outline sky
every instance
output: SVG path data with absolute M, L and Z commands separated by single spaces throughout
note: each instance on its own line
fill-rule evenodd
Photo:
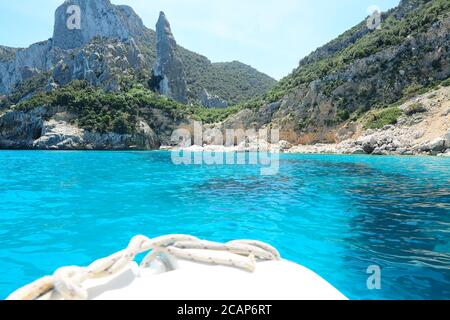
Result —
M 287 75 L 297 66 L 300 59 L 360 22 L 368 16 L 370 7 L 375 6 L 385 11 L 399 4 L 399 0 L 111 0 L 115 4 L 125 4 L 131 6 L 143 20 L 147 27 L 154 29 L 160 11 L 164 11 L 171 24 L 174 35 L 178 43 L 188 49 L 204 55 L 214 62 L 232 61 L 237 60 L 250 65 L 278 80 Z M 64 0 L 0 0 L 0 44 L 15 47 L 26 47 L 35 42 L 46 40 L 52 36 L 55 10 Z

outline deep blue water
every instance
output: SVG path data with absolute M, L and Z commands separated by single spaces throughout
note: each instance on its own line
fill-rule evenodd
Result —
M 351 299 L 450 299 L 450 159 L 438 158 L 299 155 L 281 155 L 279 175 L 261 177 L 258 165 L 209 166 L 205 165 L 173 165 L 168 152 L 66 152 L 0 151 L 0 298 L 5 298 L 11 291 L 39 277 L 49 274 L 62 265 L 83 265 L 124 248 L 132 236 L 140 233 L 151 237 L 171 233 L 186 233 L 210 240 L 223 241 L 242 238 L 251 238 L 269 242 L 278 248 L 284 257 L 305 265 L 321 275 Z M 367 290 L 367 267 L 378 264 L 381 268 L 381 290 Z

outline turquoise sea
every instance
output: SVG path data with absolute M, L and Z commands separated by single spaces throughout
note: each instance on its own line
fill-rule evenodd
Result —
M 279 174 L 272 176 L 261 176 L 259 165 L 174 165 L 169 152 L 74 152 L 0 151 L 0 298 L 4 298 L 13 290 L 65 265 L 84 265 L 126 247 L 130 238 L 139 233 L 152 237 L 172 233 L 186 233 L 210 240 L 224 241 L 242 238 L 252 238 L 268 242 L 277 247 L 284 257 L 311 268 L 352 299 L 450 299 L 450 159 L 426 157 L 389 157 L 302 155 L 281 155 Z M 368 290 L 367 285 L 367 268 L 372 265 L 381 266 L 381 290 Z

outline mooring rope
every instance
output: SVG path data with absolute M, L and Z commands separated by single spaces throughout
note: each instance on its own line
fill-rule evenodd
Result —
M 266 243 L 250 240 L 241 240 L 231 241 L 225 244 L 201 240 L 195 237 L 187 235 L 169 235 L 152 239 L 142 236 L 136 236 L 130 242 L 127 248 L 110 256 L 96 261 L 86 267 L 69 266 L 60 268 L 51 276 L 44 277 L 12 293 L 7 300 L 43 300 L 58 296 L 67 300 L 88 300 L 88 291 L 82 286 L 86 280 L 106 277 L 114 275 L 120 272 L 141 253 L 149 252 L 142 261 L 140 267 L 145 268 L 149 267 L 153 261 L 158 259 L 169 268 L 174 267 L 166 265 L 177 259 L 186 260 L 198 263 L 225 266 L 237 268 L 250 272 L 254 271 L 256 267 L 256 261 L 280 260 L 280 255 L 276 249 Z M 229 257 L 219 257 L 211 255 L 211 251 L 225 251 L 230 253 Z

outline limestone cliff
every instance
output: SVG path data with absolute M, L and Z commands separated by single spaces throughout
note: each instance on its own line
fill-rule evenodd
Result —
M 201 93 L 200 97 L 200 101 L 203 106 L 209 108 L 225 108 L 229 105 L 228 104 L 227 102 L 216 95 L 211 95 L 205 88 Z
M 333 143 L 339 140 L 335 130 L 346 123 L 350 126 L 372 110 L 382 109 L 397 104 L 436 87 L 450 76 L 450 2 L 443 0 L 403 0 L 399 6 L 382 14 L 381 28 L 373 30 L 369 30 L 365 20 L 326 45 L 300 61 L 299 67 L 281 81 L 267 96 L 265 102 L 258 108 L 251 108 L 244 110 L 228 119 L 225 125 L 238 124 L 243 126 L 260 127 L 269 126 L 281 128 L 281 138 L 296 144 Z
M 144 35 L 146 29 L 142 21 L 130 7 L 124 6 L 115 6 L 108 0 L 97 0 L 93 1 L 85 0 L 66 0 L 62 5 L 58 7 L 55 13 L 55 21 L 53 37 L 53 46 L 63 49 L 71 49 L 83 47 L 96 37 L 110 38 L 114 38 L 127 41 L 131 38 L 139 39 Z M 75 19 L 79 18 L 79 22 L 77 25 L 76 20 L 71 21 L 71 17 Z
M 171 30 L 170 24 L 163 12 L 161 12 L 156 26 L 157 42 L 157 50 L 156 63 L 153 69 L 153 76 L 155 80 L 154 86 L 159 92 L 161 94 L 182 103 L 187 103 L 187 90 L 186 77 L 182 61 L 178 55 L 176 42 Z
M 20 111 L 9 111 L 0 116 L 0 148 L 5 149 L 78 150 L 115 150 L 144 149 L 146 150 L 158 148 L 161 143 L 159 139 L 155 133 L 145 121 L 140 121 L 137 126 L 135 132 L 131 134 L 124 134 L 111 132 L 107 133 L 103 133 L 95 132 L 79 128 L 73 121 L 75 117 L 64 107 L 55 108 L 49 107 L 38 107 L 28 112 Z
M 121 90 L 135 83 L 147 84 L 154 66 L 160 66 L 156 70 L 165 72 L 173 87 L 171 95 L 180 101 L 187 102 L 187 97 L 192 102 L 197 102 L 199 92 L 205 88 L 214 95 L 219 93 L 228 99 L 237 98 L 232 102 L 239 102 L 262 94 L 276 82 L 266 75 L 247 68 L 244 64 L 238 68 L 232 63 L 223 63 L 224 68 L 218 71 L 212 68 L 213 64 L 206 58 L 177 45 L 170 30 L 168 22 L 161 17 L 160 45 L 157 50 L 157 37 L 156 32 L 146 27 L 131 7 L 111 4 L 110 0 L 68 0 L 56 9 L 53 35 L 51 39 L 32 45 L 28 48 L 11 48 L 0 46 L 0 95 L 14 95 L 15 99 L 10 99 L 13 104 L 38 92 L 49 90 L 65 85 L 74 80 L 85 80 L 92 85 L 108 90 Z M 212 85 L 212 75 L 225 79 L 225 81 Z M 160 64 L 156 60 L 156 50 L 161 52 Z M 180 71 L 185 69 L 185 75 L 176 73 Z M 258 80 L 258 86 L 254 86 L 254 79 Z
M 14 86 L 19 83 L 31 78 L 43 72 L 50 70 L 52 66 L 51 57 L 52 40 L 46 41 L 34 44 L 27 48 L 23 49 L 4 48 L 4 51 L 9 51 L 9 57 L 6 59 L 0 59 L 0 94 L 8 93 L 13 90 Z
M 333 153 L 356 154 L 389 155 L 435 155 L 450 156 L 450 87 L 443 87 L 408 100 L 399 106 L 400 114 L 394 123 L 375 129 L 364 129 L 364 122 L 368 120 L 367 117 L 353 123 L 347 123 L 336 128 L 333 133 L 337 138 L 338 143 L 332 144 L 301 145 L 290 148 L 287 152 L 298 153 Z

